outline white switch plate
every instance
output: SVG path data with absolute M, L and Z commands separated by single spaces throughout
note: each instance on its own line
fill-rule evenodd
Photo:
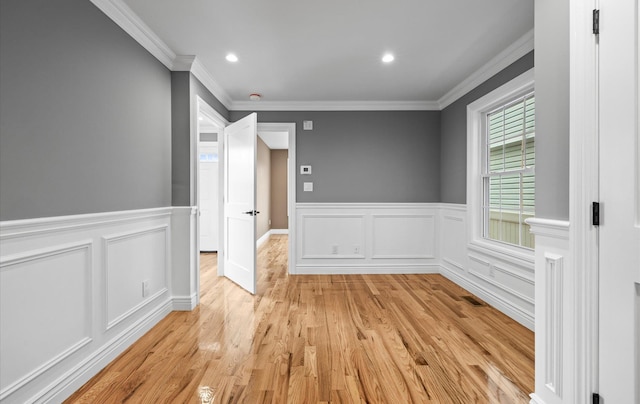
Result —
M 303 123 L 303 130 L 313 130 L 313 121 L 309 120 L 304 120 Z
M 304 182 L 303 185 L 304 192 L 313 192 L 313 182 Z
M 300 174 L 303 175 L 308 175 L 312 174 L 312 167 L 309 165 L 301 165 L 300 168 Z

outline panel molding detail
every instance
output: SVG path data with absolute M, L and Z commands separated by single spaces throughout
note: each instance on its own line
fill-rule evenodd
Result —
M 169 313 L 174 305 L 180 306 L 179 298 L 173 301 L 172 230 L 175 222 L 182 223 L 183 209 L 167 207 L 160 208 L 0 222 L 0 299 L 1 365 L 0 378 L 0 402 L 61 402 L 99 371 Z M 110 320 L 108 305 L 115 302 L 117 309 Z M 142 280 L 149 280 L 149 290 L 143 293 Z M 187 306 L 193 303 L 195 295 L 187 297 Z
M 413 204 L 375 203 L 357 204 L 339 203 L 333 204 L 301 203 L 296 206 L 297 216 L 297 228 L 295 245 L 297 249 L 296 273 L 303 274 L 410 273 L 438 273 L 437 210 L 436 204 Z
M 105 287 L 105 313 L 104 317 L 106 320 L 105 329 L 109 330 L 135 314 L 154 300 L 168 292 L 168 282 L 167 278 L 169 267 L 169 251 L 170 241 L 168 223 L 163 225 L 117 234 L 109 235 L 102 237 L 103 242 Z M 162 282 L 151 296 L 143 297 L 142 301 L 132 306 L 123 313 L 112 319 L 109 313 L 111 292 L 113 288 L 109 279 L 115 272 L 122 271 L 132 272 L 129 268 L 115 267 L 110 260 L 112 250 L 118 246 L 124 246 L 129 251 L 114 255 L 120 256 L 125 255 L 133 256 L 145 252 L 159 255 L 154 251 L 163 251 L 161 255 L 163 262 L 158 266 L 143 259 L 136 263 L 136 272 L 146 272 L 151 277 L 158 277 L 154 273 L 159 273 Z M 156 233 L 162 235 L 163 245 L 149 245 L 141 251 L 130 243 Z M 140 268 L 150 264 L 154 266 L 149 268 Z M 133 258 L 129 258 L 131 264 Z M 128 241 L 130 245 L 126 245 Z
M 50 247 L 26 251 L 8 256 L 0 257 L 0 274 L 3 286 L 2 297 L 2 341 L 1 341 L 3 361 L 9 361 L 14 359 L 16 351 L 9 346 L 14 339 L 7 336 L 9 332 L 15 332 L 17 327 L 14 320 L 22 316 L 18 313 L 13 313 L 12 307 L 25 307 L 30 305 L 19 305 L 15 296 L 17 286 L 22 284 L 33 275 L 30 272 L 46 266 L 46 272 L 59 273 L 59 264 L 73 265 L 73 262 L 61 261 L 65 258 L 72 258 L 74 254 L 80 253 L 82 257 L 77 267 L 62 268 L 68 272 L 79 273 L 85 275 L 80 290 L 68 290 L 84 296 L 77 296 L 82 302 L 85 311 L 84 318 L 77 319 L 79 327 L 73 327 L 82 335 L 74 335 L 70 332 L 61 332 L 54 336 L 48 335 L 44 337 L 50 340 L 51 344 L 59 345 L 59 349 L 56 353 L 36 352 L 31 353 L 41 356 L 41 363 L 6 386 L 7 380 L 2 380 L 0 394 L 0 401 L 31 382 L 50 369 L 64 361 L 87 345 L 92 342 L 92 319 L 88 312 L 93 303 L 91 284 L 93 268 L 92 263 L 92 241 L 84 239 L 76 242 L 58 245 Z M 40 334 L 38 329 L 37 319 L 31 318 L 23 328 L 32 336 Z M 30 304 L 38 304 L 35 298 L 30 300 Z M 4 369 L 2 379 L 7 377 Z M 66 285 L 60 285 L 60 289 L 64 289 Z M 67 292 L 59 290 L 58 294 Z M 30 312 L 35 309 L 31 305 Z M 20 359 L 21 365 L 25 363 Z M 7 297 L 7 293 L 13 294 Z
M 563 274 L 563 257 L 557 254 L 545 253 L 546 286 L 546 300 L 545 305 L 546 313 L 545 320 L 546 324 L 545 343 L 546 347 L 545 380 L 546 387 L 559 397 L 562 397 L 562 366 L 563 362 L 562 358 L 563 324 L 563 284 L 562 280 Z

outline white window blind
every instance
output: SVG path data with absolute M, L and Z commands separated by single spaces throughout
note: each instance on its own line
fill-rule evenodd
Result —
M 483 207 L 484 224 L 482 233 L 485 238 L 528 248 L 534 248 L 534 240 L 524 220 L 534 215 L 535 211 L 535 98 L 532 92 L 486 114 L 484 165 L 482 177 L 484 202 Z

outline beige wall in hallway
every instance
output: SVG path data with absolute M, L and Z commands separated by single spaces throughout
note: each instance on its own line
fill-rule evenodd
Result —
M 270 221 L 271 187 L 271 151 L 259 136 L 257 139 L 257 154 L 256 177 L 256 209 L 261 213 L 257 215 L 256 230 L 256 238 L 258 239 L 270 230 L 269 219 Z
M 288 150 L 271 150 L 271 212 L 270 214 L 272 222 L 271 229 L 288 229 L 287 202 L 287 166 Z

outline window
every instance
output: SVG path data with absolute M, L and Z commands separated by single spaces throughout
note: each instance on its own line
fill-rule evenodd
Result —
M 469 246 L 499 252 L 525 260 L 531 260 L 535 241 L 525 220 L 535 215 L 535 112 L 534 73 L 533 68 L 467 106 L 467 217 L 469 229 Z
M 485 118 L 486 126 L 484 132 L 484 157 L 482 178 L 483 198 L 483 237 L 488 239 L 529 248 L 534 248 L 533 236 L 524 220 L 533 216 L 535 211 L 535 100 L 533 91 L 507 103 L 487 113 Z

